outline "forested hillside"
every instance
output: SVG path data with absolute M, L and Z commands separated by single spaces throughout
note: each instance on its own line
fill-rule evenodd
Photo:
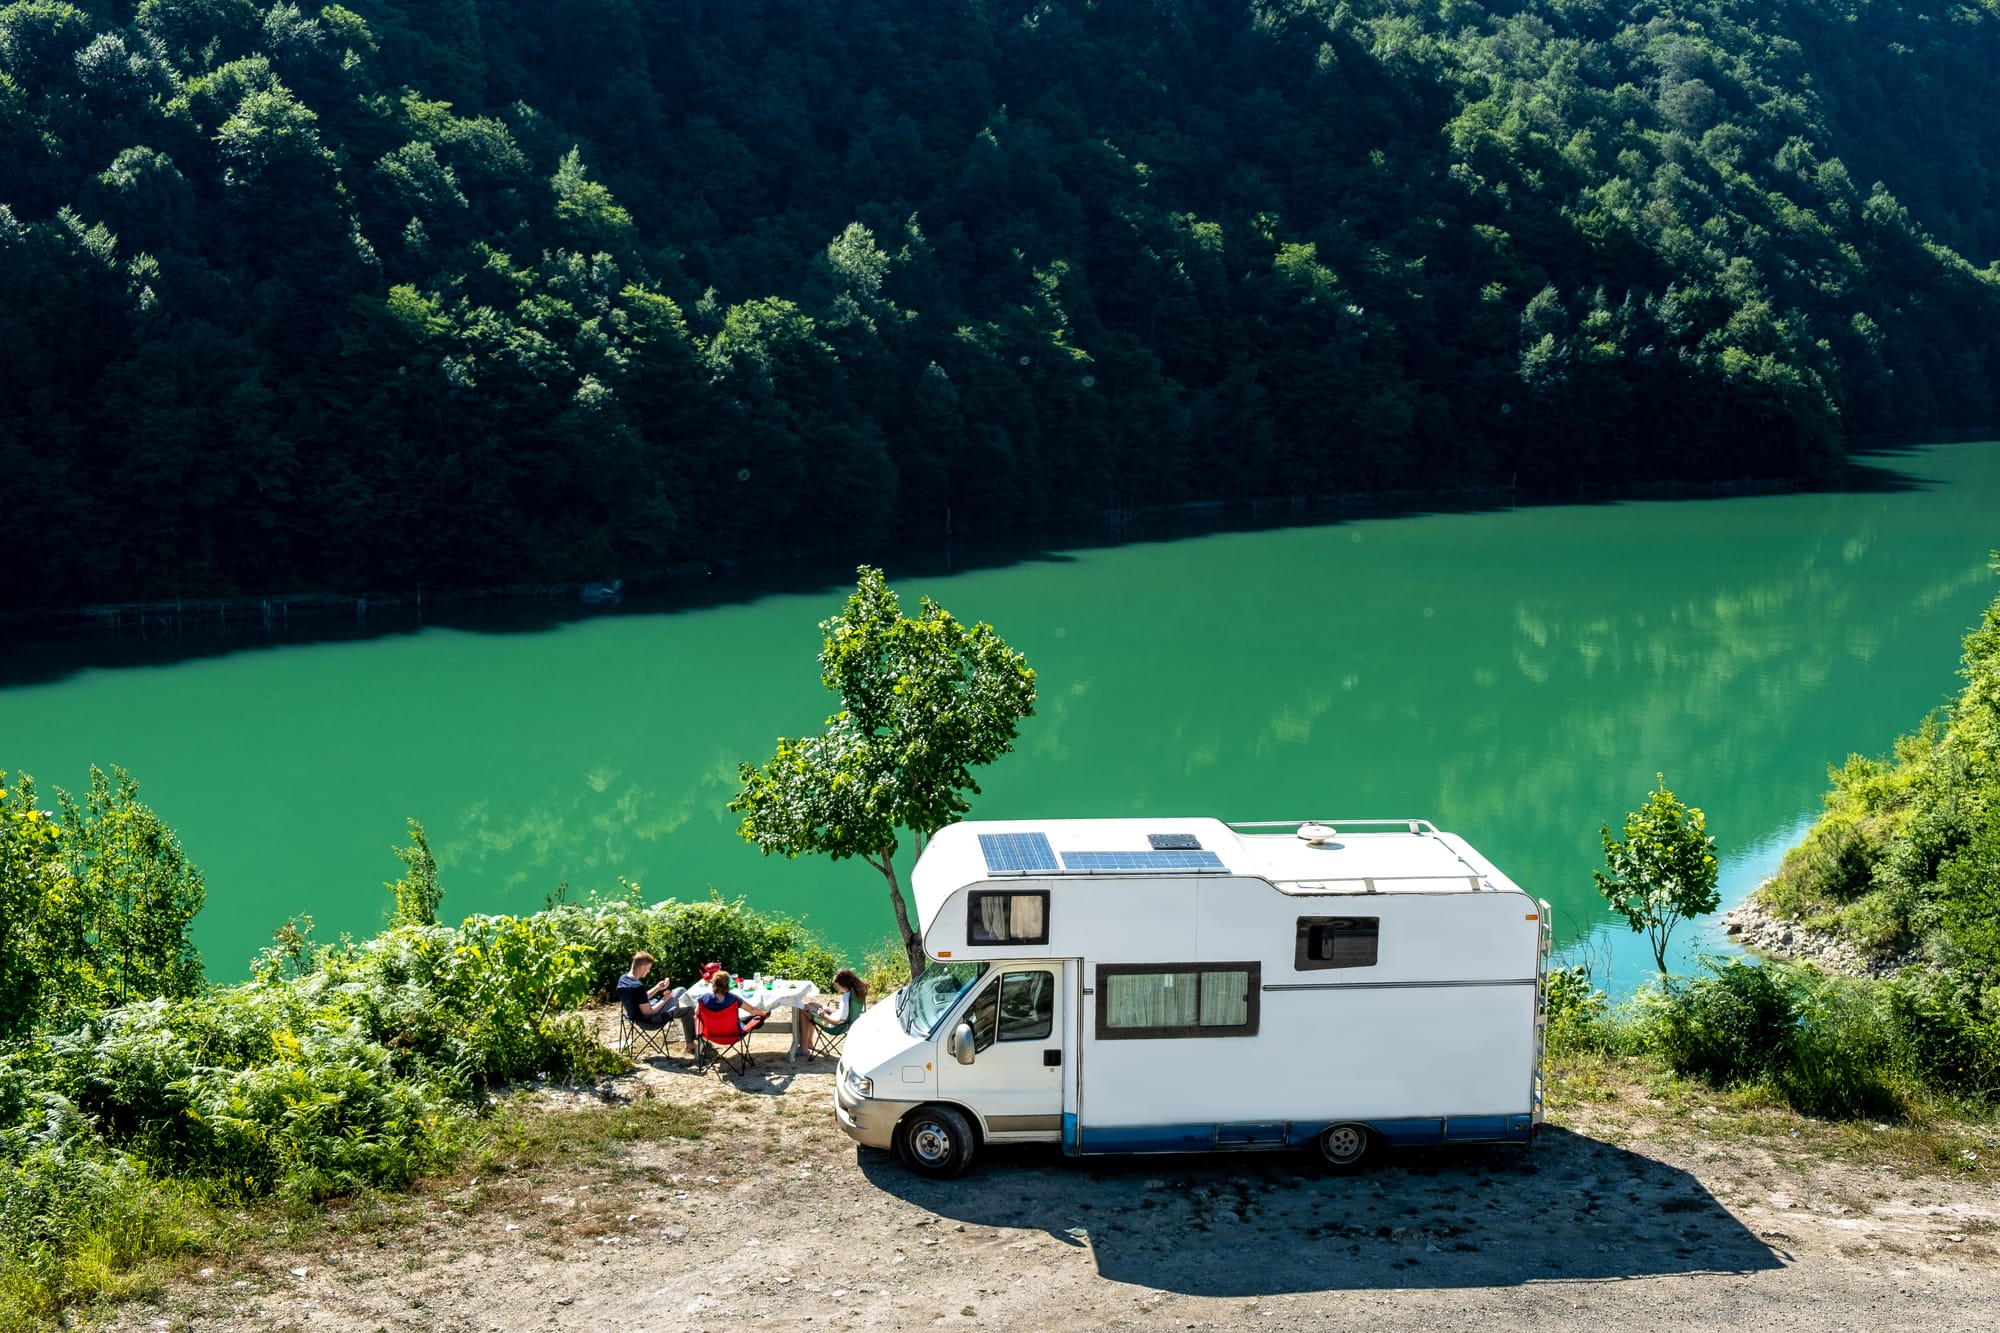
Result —
M 358 591 L 609 577 L 691 560 L 859 546 L 896 533 L 985 530 L 1108 507 L 1494 481 L 1544 489 L 1644 479 L 1822 475 L 1852 433 L 1992 424 L 2000 324 L 2000 1 L 1716 0 L 1700 3 L 1244 0 L 358 0 L 322 8 L 241 0 L 20 0 L 0 10 L 0 610 L 123 598 L 315 589 Z

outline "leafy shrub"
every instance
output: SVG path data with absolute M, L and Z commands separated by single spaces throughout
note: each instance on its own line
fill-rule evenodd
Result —
M 451 1114 L 439 1089 L 420 1081 L 396 1078 L 385 1051 L 352 1026 L 323 1022 L 300 1034 L 275 1033 L 276 1060 L 241 1070 L 203 1069 L 190 1080 L 191 1115 L 202 1128 L 206 1142 L 199 1160 L 174 1163 L 185 1173 L 214 1177 L 248 1195 L 277 1191 L 294 1198 L 316 1199 L 369 1187 L 392 1188 L 404 1185 L 443 1156 L 449 1143 L 438 1130 Z
M 105 1149 L 88 1117 L 58 1095 L 45 1093 L 35 1096 L 31 1114 L 0 1131 L 0 1233 L 0 1253 L 10 1256 L 43 1254 L 83 1228 L 85 1221 L 109 1196 L 131 1185 L 135 1166 L 125 1155 Z
M 1789 993 L 1795 1022 L 1772 1057 L 1772 1079 L 1791 1106 L 1805 1114 L 1833 1119 L 1901 1112 L 1906 1101 L 1900 1054 L 1879 987 L 1795 970 L 1779 978 L 1779 985 Z
M 1916 971 L 1885 985 L 1885 1005 L 1900 1048 L 1922 1082 L 1939 1091 L 1991 1100 L 2000 1091 L 2000 991 L 1981 992 L 1966 976 Z
M 1827 904 L 1841 904 L 1858 898 L 1873 888 L 1876 865 L 1882 852 L 1878 843 L 1869 837 L 1856 811 L 1849 809 L 1832 810 L 1813 826 L 1803 840 L 1785 854 L 1778 878 L 1786 896 L 1780 910 L 1793 917 L 1807 914 Z
M 1582 964 L 1550 970 L 1546 980 L 1545 991 L 1548 1048 L 1554 1052 L 1605 1051 L 1613 1044 L 1613 1030 L 1610 1024 L 1610 1005 L 1603 991 L 1593 985 L 1590 969 Z
M 0 1052 L 0 1325 L 46 1320 L 84 1293 L 114 1290 L 135 1259 L 188 1243 L 175 1218 L 176 1190 L 192 1190 L 211 1200 L 277 1195 L 296 1201 L 405 1185 L 455 1151 L 482 1087 L 535 1074 L 610 1072 L 623 1062 L 599 1042 L 574 1011 L 627 967 L 632 951 L 646 947 L 685 978 L 710 957 L 736 968 L 802 975 L 828 987 L 838 958 L 796 920 L 760 915 L 741 902 L 641 903 L 634 888 L 619 898 L 558 905 L 527 916 L 472 916 L 455 927 L 406 921 L 367 941 L 315 945 L 308 924 L 289 923 L 278 947 L 263 954 L 251 981 L 180 998 L 140 999 L 104 1012 L 81 1011 L 65 1031 Z
M 2000 976 L 2000 791 L 1988 795 L 1986 808 L 1967 816 L 1968 834 L 1965 844 L 1942 859 L 1937 868 L 1937 887 L 1940 899 L 1938 915 L 1965 966 L 1989 976 Z
M 885 938 L 866 952 L 860 972 L 872 1002 L 904 986 L 910 979 L 908 954 L 899 938 L 891 936 Z
M 24 1036 L 30 1028 L 53 1032 L 114 1005 L 152 996 L 195 995 L 203 986 L 201 959 L 189 939 L 190 926 L 206 895 L 200 872 L 187 860 L 174 833 L 137 797 L 138 783 L 121 768 L 108 775 L 93 765 L 90 787 L 82 802 L 58 788 L 56 819 L 36 809 L 35 784 L 23 774 L 10 793 L 0 781 L 0 1038 Z
M 1899 1017 L 1892 999 L 1896 988 L 1882 983 L 1826 976 L 1809 967 L 1704 960 L 1709 975 L 1642 996 L 1640 1025 L 1647 1045 L 1675 1070 L 1721 1087 L 1765 1083 L 1803 1114 L 1837 1119 L 1905 1113 L 1924 1086 L 1944 1091 L 1926 1077 L 1913 1026 Z
M 44 1087 L 95 1120 L 95 1131 L 160 1169 L 217 1186 L 233 1197 L 277 1193 L 306 1198 L 403 1184 L 444 1150 L 439 1127 L 453 1114 L 441 1087 L 396 1074 L 388 1050 L 370 1040 L 355 1019 L 320 1017 L 291 1030 L 282 1006 L 270 1011 L 260 1059 L 214 1064 L 200 1062 L 188 1032 L 176 1028 L 176 1018 L 202 1012 L 201 1004 L 153 1002 L 121 1009 L 52 1043 Z
M 1703 960 L 1711 975 L 1667 984 L 1644 995 L 1648 1041 L 1679 1073 L 1690 1074 L 1721 1086 L 1754 1080 L 1768 1074 L 1781 1055 L 1796 1019 L 1792 998 L 1781 981 L 1782 968 L 1734 961 Z

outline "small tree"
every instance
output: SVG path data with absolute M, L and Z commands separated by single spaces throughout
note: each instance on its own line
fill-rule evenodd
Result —
M 443 891 L 438 879 L 436 862 L 429 847 L 425 830 L 418 820 L 411 817 L 408 821 L 411 846 L 392 848 L 393 853 L 406 867 L 406 874 L 394 882 L 385 882 L 384 886 L 393 895 L 396 905 L 391 920 L 392 926 L 411 925 L 437 925 L 437 911 Z
M 37 809 L 33 782 L 23 774 L 10 791 L 0 772 L 0 1044 L 25 1034 L 31 1028 L 40 1007 L 43 981 L 39 960 L 41 923 L 51 883 L 59 867 L 59 824 Z
M 1658 972 L 1666 973 L 1665 955 L 1670 934 L 1680 922 L 1715 910 L 1719 905 L 1714 839 L 1705 833 L 1705 815 L 1700 808 L 1684 806 L 1665 785 L 1663 773 L 1656 776 L 1660 784 L 1639 811 L 1627 813 L 1621 841 L 1607 825 L 1600 830 L 1608 870 L 1592 872 L 1599 891 L 1635 932 L 1645 932 L 1652 946 Z
M 36 1021 L 47 1030 L 60 1030 L 75 1018 L 139 999 L 192 996 L 204 985 L 201 958 L 188 936 L 206 894 L 201 874 L 187 859 L 175 834 L 138 797 L 138 783 L 122 768 L 108 775 L 92 765 L 90 790 L 81 802 L 59 788 L 56 841 L 32 928 L 35 938 L 28 955 L 39 974 Z M 23 813 L 32 800 L 31 787 L 20 790 Z
M 971 809 L 967 794 L 981 791 L 971 771 L 1012 750 L 1020 721 L 1034 712 L 1035 674 L 987 623 L 965 626 L 927 597 L 917 617 L 907 619 L 882 570 L 863 565 L 843 613 L 822 623 L 821 678 L 842 705 L 817 737 L 779 740 L 776 752 L 763 767 L 740 766 L 741 790 L 728 808 L 745 815 L 739 833 L 767 854 L 825 853 L 837 860 L 857 855 L 884 877 L 913 976 L 925 964 L 921 938 L 912 924 L 894 866 L 900 829 L 910 831 L 919 853 L 932 834 Z

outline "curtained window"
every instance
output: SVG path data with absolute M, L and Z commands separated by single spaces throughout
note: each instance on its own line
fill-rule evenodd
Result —
M 968 946 L 1005 944 L 1048 944 L 1048 891 L 1034 891 L 982 891 L 968 894 Z
M 1096 1035 L 1101 1039 L 1213 1037 L 1254 1035 L 1257 1029 L 1261 965 L 1256 963 L 1157 965 L 1106 964 L 1098 966 Z

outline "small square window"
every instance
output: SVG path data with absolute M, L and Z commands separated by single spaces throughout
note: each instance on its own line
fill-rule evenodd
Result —
M 1297 922 L 1295 968 L 1300 971 L 1375 966 L 1378 959 L 1379 917 L 1300 917 Z
M 995 891 L 973 892 L 968 895 L 968 946 L 988 946 L 1004 944 L 1047 944 L 1049 893 L 1045 891 Z

